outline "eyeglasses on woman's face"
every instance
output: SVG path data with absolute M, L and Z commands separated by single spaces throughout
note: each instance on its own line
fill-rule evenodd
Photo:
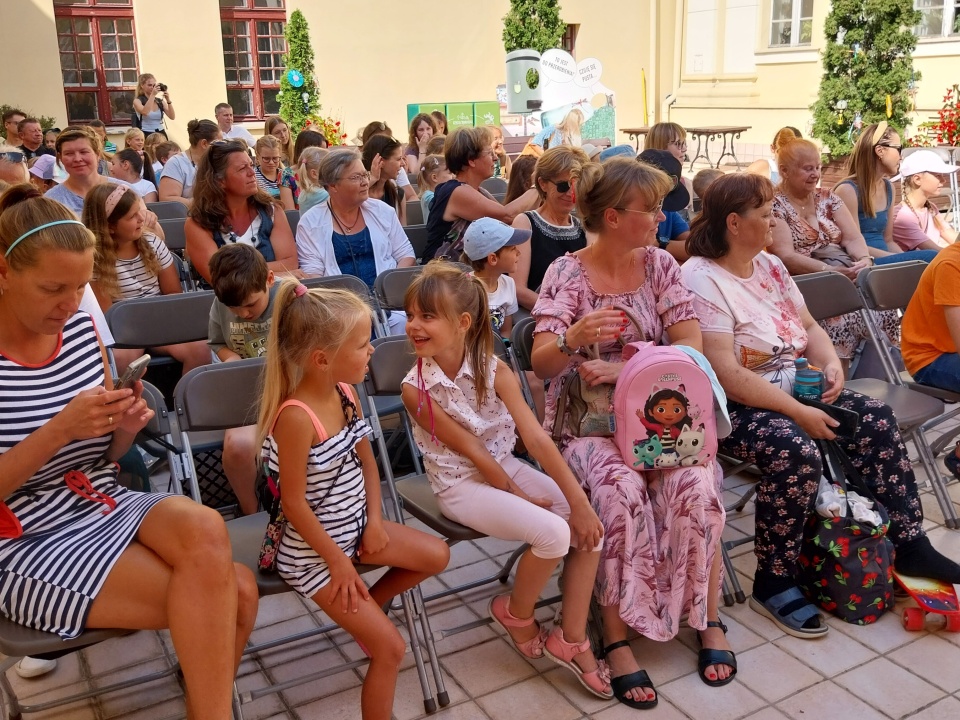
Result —
M 903 147 L 902 145 L 895 145 L 887 143 L 878 143 L 876 147 L 888 148 L 896 151 L 898 155 L 902 155 L 902 151 Z
M 370 176 L 368 172 L 358 173 L 345 177 L 341 178 L 341 181 L 350 183 L 363 185 L 362 184 L 369 181 Z
M 685 139 L 676 139 L 669 142 L 667 146 L 674 146 L 681 150 L 687 150 L 687 143 Z
M 661 212 L 665 199 L 661 199 L 655 207 L 649 210 L 642 210 L 623 207 L 615 207 L 614 210 L 645 215 L 652 219 L 657 219 Z

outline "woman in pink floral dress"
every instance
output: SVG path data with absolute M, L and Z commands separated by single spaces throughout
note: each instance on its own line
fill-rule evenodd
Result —
M 564 429 L 561 452 L 588 493 L 606 534 L 597 582 L 597 595 L 601 608 L 605 649 L 617 698 L 631 707 L 646 708 L 657 702 L 650 677 L 639 668 L 626 639 L 630 627 L 653 640 L 666 641 L 676 636 L 681 617 L 686 614 L 690 625 L 698 630 L 705 648 L 699 662 L 701 678 L 710 685 L 729 683 L 737 668 L 724 636 L 718 614 L 720 555 L 717 549 L 724 523 L 721 471 L 716 463 L 640 474 L 625 464 L 612 438 L 576 438 Z M 683 285 L 679 267 L 669 254 L 657 248 L 657 231 L 663 208 L 683 201 L 686 190 L 665 173 L 632 159 L 613 159 L 601 164 L 585 164 L 576 185 L 578 211 L 585 227 L 597 235 L 597 241 L 580 251 L 557 258 L 547 270 L 533 314 L 537 321 L 532 358 L 535 372 L 544 379 L 560 377 L 575 368 L 587 384 L 614 383 L 622 370 L 621 343 L 650 340 L 703 347 L 690 292 Z M 553 428 L 560 385 L 554 382 L 548 395 L 545 426 Z M 614 306 L 627 307 L 638 319 L 644 331 L 641 336 Z M 597 342 L 601 360 L 587 360 L 576 351 Z

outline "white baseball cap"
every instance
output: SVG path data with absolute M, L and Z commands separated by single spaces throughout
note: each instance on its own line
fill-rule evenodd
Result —
M 899 177 L 908 177 L 923 172 L 938 174 L 947 174 L 957 172 L 960 167 L 953 165 L 944 162 L 937 153 L 929 150 L 919 150 L 904 158 L 901 162 L 899 170 Z
M 463 251 L 473 261 L 481 260 L 505 247 L 518 245 L 530 239 L 532 231 L 514 228 L 494 218 L 484 217 L 470 223 L 463 237 Z

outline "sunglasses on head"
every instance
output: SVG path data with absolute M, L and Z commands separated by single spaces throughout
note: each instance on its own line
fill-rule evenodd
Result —
M 17 164 L 22 163 L 26 161 L 26 155 L 19 151 L 8 151 L 0 153 L 0 158 L 9 162 Z

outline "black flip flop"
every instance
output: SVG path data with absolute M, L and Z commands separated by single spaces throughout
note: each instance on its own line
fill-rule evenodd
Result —
M 634 709 L 652 709 L 658 705 L 658 694 L 645 669 L 625 675 L 611 678 L 611 687 L 617 700 L 622 703 Z M 627 697 L 627 692 L 638 688 L 650 688 L 656 696 L 651 700 L 637 701 Z M 629 641 L 623 640 L 611 644 L 603 648 L 604 657 L 611 651 L 623 647 L 629 647 Z
M 734 652 L 727 650 L 708 649 L 702 647 L 702 638 L 698 630 L 697 637 L 701 647 L 698 653 L 698 673 L 701 680 L 710 687 L 721 687 L 732 681 L 737 674 L 737 660 Z M 722 680 L 711 680 L 705 676 L 705 671 L 708 666 L 721 664 L 731 667 L 732 671 L 728 677 Z M 726 636 L 727 628 L 721 621 L 707 621 L 707 627 L 720 627 Z

